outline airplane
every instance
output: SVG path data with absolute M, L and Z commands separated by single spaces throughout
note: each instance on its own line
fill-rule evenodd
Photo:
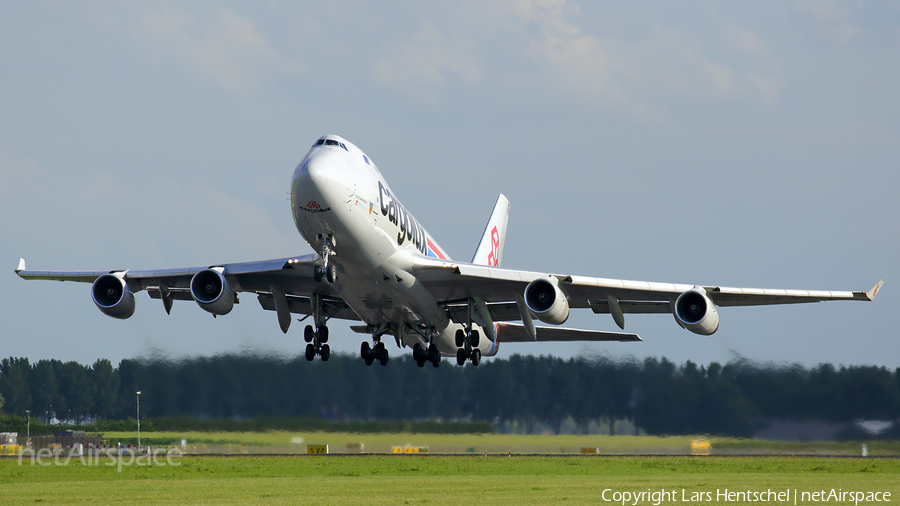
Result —
M 91 298 L 102 313 L 123 320 L 135 313 L 135 293 L 145 289 L 152 299 L 159 299 L 168 314 L 175 300 L 192 300 L 215 317 L 228 314 L 239 301 L 239 293 L 255 294 L 263 309 L 274 311 L 281 329 L 286 334 L 295 313 L 313 319 L 304 329 L 306 360 L 330 358 L 328 323 L 331 319 L 352 320 L 351 330 L 372 336 L 361 343 L 360 354 L 366 365 L 389 363 L 384 336 L 392 336 L 398 348 L 409 347 L 418 366 L 439 366 L 443 357 L 456 357 L 457 365 L 480 365 L 482 357 L 495 356 L 501 343 L 522 342 L 601 341 L 635 342 L 643 340 L 636 334 L 559 327 L 567 321 L 571 309 L 588 309 L 597 314 L 610 314 L 620 330 L 625 328 L 625 314 L 672 314 L 678 326 L 699 335 L 711 335 L 720 327 L 717 306 L 749 306 L 841 300 L 873 301 L 884 281 L 863 292 L 733 288 L 610 279 L 501 268 L 510 207 L 507 197 L 499 195 L 471 262 L 454 261 L 398 199 L 373 161 L 358 147 L 335 134 L 320 137 L 293 171 L 290 200 L 295 228 L 316 253 L 263 261 L 156 270 L 54 271 L 28 271 L 22 258 L 15 271 L 21 278 L 92 283 Z M 535 319 L 551 326 L 535 326 Z

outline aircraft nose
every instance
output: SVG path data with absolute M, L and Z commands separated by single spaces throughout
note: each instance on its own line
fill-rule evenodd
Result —
M 328 174 L 327 165 L 321 161 L 315 160 L 309 160 L 306 167 L 307 174 L 311 182 L 312 182 L 322 189 L 328 183 Z

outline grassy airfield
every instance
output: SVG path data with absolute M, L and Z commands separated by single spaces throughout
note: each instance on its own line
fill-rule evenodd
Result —
M 168 446 L 180 444 L 182 439 L 186 440 L 186 452 L 194 453 L 281 454 L 306 453 L 306 444 L 328 444 L 330 453 L 349 453 L 361 443 L 365 453 L 391 453 L 394 446 L 428 447 L 429 453 L 475 454 L 508 454 L 579 454 L 583 447 L 597 448 L 601 454 L 661 454 L 678 455 L 691 454 L 692 436 L 657 437 L 653 436 L 546 435 L 502 435 L 494 434 L 472 435 L 436 434 L 365 434 L 324 432 L 298 433 L 272 431 L 262 433 L 142 432 L 142 445 Z M 821 455 L 860 456 L 862 444 L 854 442 L 782 442 L 727 438 L 710 438 L 713 455 Z M 869 456 L 900 456 L 900 441 L 875 441 L 867 443 Z M 111 432 L 102 435 L 108 443 L 137 444 L 136 432 Z
M 399 455 L 365 456 L 186 456 L 171 465 L 161 458 L 158 465 L 109 465 L 110 460 L 82 463 L 73 458 L 68 465 L 35 465 L 12 458 L 0 459 L 0 496 L 3 504 L 180 504 L 402 504 L 492 505 L 597 504 L 608 502 L 622 505 L 624 493 L 648 493 L 642 497 L 627 499 L 626 504 L 665 504 L 680 503 L 755 504 L 759 501 L 717 495 L 725 492 L 790 492 L 789 500 L 768 502 L 776 504 L 794 504 L 793 492 L 808 493 L 824 490 L 891 493 L 890 502 L 900 501 L 900 460 L 875 458 L 859 459 L 780 457 L 609 457 L 587 456 L 557 457 Z M 670 493 L 664 498 L 651 495 L 663 491 Z M 818 503 L 808 498 L 796 504 Z M 829 503 L 855 504 L 847 500 Z

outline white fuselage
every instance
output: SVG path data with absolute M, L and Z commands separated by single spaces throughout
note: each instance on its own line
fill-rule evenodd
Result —
M 408 346 L 425 342 L 422 333 L 432 332 L 434 342 L 443 355 L 455 356 L 457 349 L 453 335 L 464 326 L 450 321 L 445 311 L 434 297 L 417 281 L 411 268 L 414 254 L 449 259 L 446 254 L 411 214 L 400 204 L 374 163 L 356 146 L 336 135 L 322 137 L 312 148 L 294 170 L 291 189 L 291 201 L 293 218 L 298 231 L 317 252 L 323 252 L 323 241 L 329 242 L 331 254 L 328 261 L 337 267 L 337 279 L 331 286 L 360 318 L 368 325 L 391 324 L 393 334 L 400 334 L 400 341 Z M 484 356 L 496 355 L 498 345 L 487 339 L 480 339 L 479 348 Z

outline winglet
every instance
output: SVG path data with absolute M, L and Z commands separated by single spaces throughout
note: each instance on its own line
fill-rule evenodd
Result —
M 881 280 L 873 286 L 870 290 L 865 293 L 867 298 L 871 301 L 874 300 L 875 297 L 880 290 L 884 282 L 885 281 Z
M 22 271 L 26 270 L 26 266 L 24 258 L 20 258 L 16 270 L 15 269 L 16 274 L 17 274 Z

